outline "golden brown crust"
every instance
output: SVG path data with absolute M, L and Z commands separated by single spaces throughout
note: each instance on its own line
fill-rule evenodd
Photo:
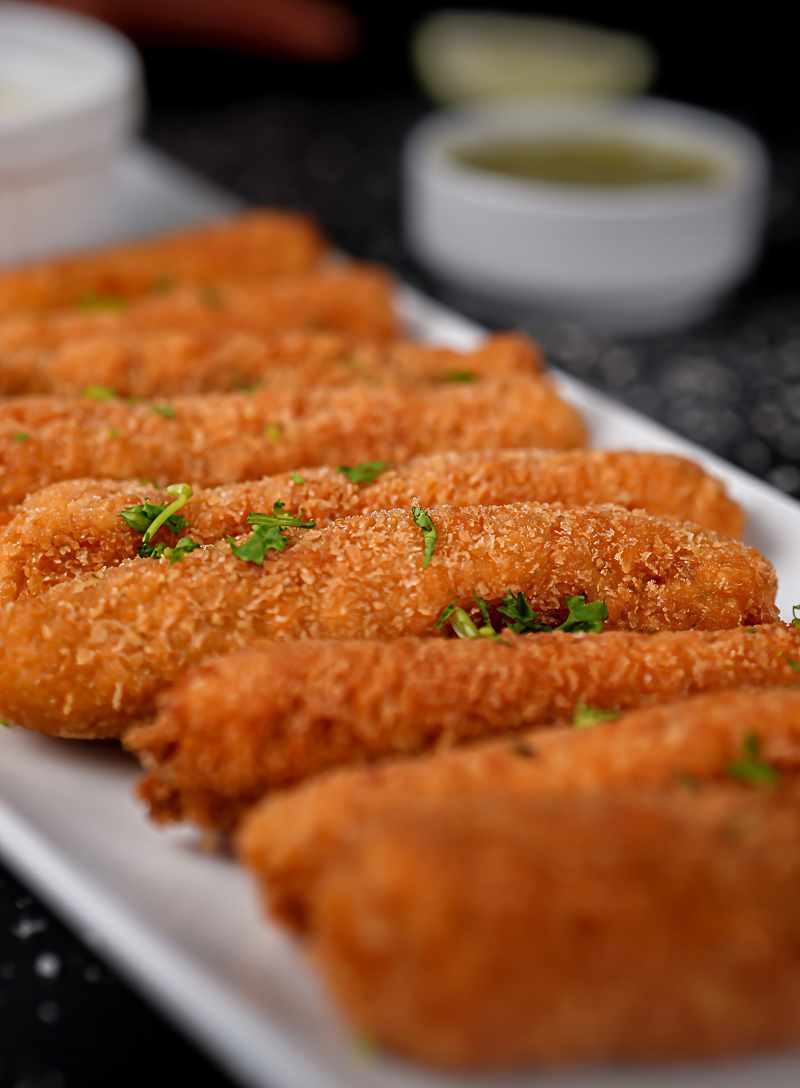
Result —
M 220 280 L 214 285 L 182 285 L 167 293 L 134 298 L 123 307 L 81 309 L 75 307 L 38 314 L 15 312 L 0 318 L 0 357 L 12 361 L 22 351 L 53 352 L 65 343 L 96 336 L 122 338 L 130 334 L 160 331 L 199 333 L 205 331 L 245 330 L 265 336 L 297 329 L 331 329 L 364 338 L 392 338 L 398 334 L 392 296 L 393 282 L 384 271 L 369 265 L 350 263 L 263 281 Z
M 540 373 L 544 368 L 540 349 L 526 336 L 511 334 L 491 335 L 480 348 L 467 353 L 406 341 L 363 341 L 331 331 L 295 331 L 269 336 L 247 331 L 206 329 L 201 331 L 161 330 L 150 332 L 98 333 L 70 338 L 47 351 L 27 347 L 0 353 L 0 392 L 4 395 L 50 394 L 60 396 L 80 396 L 90 385 L 100 385 L 122 397 L 146 398 L 234 391 L 257 385 L 272 389 L 301 389 L 316 385 L 346 385 L 360 383 L 462 381 Z
M 439 535 L 429 568 L 423 569 L 423 536 L 408 510 L 387 511 L 344 519 L 319 530 L 288 530 L 295 543 L 280 554 L 269 552 L 262 568 L 235 558 L 227 544 L 198 550 L 172 566 L 165 560 L 136 560 L 56 586 L 39 597 L 5 605 L 0 622 L 0 712 L 16 723 L 45 732 L 86 736 L 115 735 L 126 725 L 152 713 L 155 696 L 205 657 L 233 651 L 266 636 L 282 641 L 298 638 L 397 638 L 406 635 L 436 635 L 435 620 L 451 600 L 471 608 L 473 592 L 495 603 L 510 591 L 524 591 L 544 622 L 561 622 L 565 597 L 576 593 L 607 601 L 610 629 L 714 629 L 776 620 L 774 569 L 755 550 L 681 523 L 612 507 L 563 510 L 531 503 L 498 507 L 430 508 Z
M 451 745 L 571 718 L 576 706 L 622 709 L 740 686 L 795 686 L 798 677 L 788 661 L 800 659 L 800 631 L 781 625 L 765 625 L 748 634 L 747 630 L 666 632 L 652 636 L 622 631 L 588 635 L 504 635 L 506 646 L 484 641 L 399 640 L 387 643 L 364 641 L 329 643 L 310 640 L 278 645 L 266 644 L 202 664 L 162 697 L 156 721 L 126 733 L 125 742 L 149 771 L 138 790 L 156 821 L 188 820 L 227 832 L 253 804 L 270 791 L 294 785 L 336 767 L 369 763 L 383 758 L 415 755 L 438 745 Z M 389 771 L 387 795 L 393 796 L 392 773 L 402 780 L 403 771 Z M 501 756 L 516 766 L 512 752 L 501 747 Z M 331 804 L 333 827 L 339 807 Z M 360 795 L 357 775 L 352 794 Z M 371 779 L 362 791 L 369 796 Z M 542 761 L 531 768 L 541 773 Z
M 760 737 L 762 758 L 792 777 L 800 771 L 800 693 L 796 690 L 736 690 L 697 695 L 685 701 L 631 710 L 616 721 L 585 730 L 551 730 L 365 769 L 345 769 L 292 791 L 263 800 L 245 820 L 237 838 L 242 859 L 265 879 L 272 911 L 295 928 L 306 928 L 320 877 L 340 849 L 362 827 L 417 800 L 434 805 L 453 798 L 569 796 L 631 788 L 645 791 L 682 789 L 691 784 L 728 778 L 729 765 L 742 754 L 744 738 L 751 734 Z M 657 667 L 670 668 L 675 660 L 667 651 Z M 765 669 L 771 652 L 768 635 L 763 645 Z
M 242 279 L 265 278 L 303 271 L 317 265 L 328 247 L 314 222 L 305 215 L 287 211 L 259 210 L 244 213 L 212 224 L 85 254 L 3 272 L 0 276 L 0 314 L 16 310 L 45 310 L 71 306 L 93 296 L 110 296 L 127 299 L 154 292 L 162 292 L 179 283 L 211 284 L 233 277 Z
M 504 798 L 424 807 L 414 804 L 358 834 L 323 879 L 313 913 L 312 954 L 351 1022 L 378 1044 L 412 1058 L 452 1068 L 505 1068 L 523 1064 L 723 1057 L 800 1042 L 800 813 L 797 788 L 775 795 L 718 786 L 701 797 L 596 796 L 576 798 Z
M 617 451 L 577 451 L 559 452 L 525 449 L 436 454 L 420 457 L 383 473 L 372 483 L 355 485 L 341 472 L 326 468 L 301 468 L 292 473 L 196 492 L 182 513 L 194 526 L 189 534 L 198 543 L 210 544 L 247 530 L 246 518 L 250 511 L 270 511 L 278 498 L 293 512 L 301 509 L 321 527 L 334 519 L 379 509 L 408 508 L 415 496 L 422 505 L 497 505 L 531 500 L 575 506 L 608 502 L 681 518 L 734 537 L 743 525 L 739 506 L 727 497 L 723 485 L 690 461 L 670 455 Z M 78 480 L 54 484 L 33 493 L 16 509 L 5 529 L 0 528 L 0 602 L 39 594 L 58 582 L 133 558 L 142 539 L 119 518 L 119 511 L 148 497 L 156 501 L 172 501 L 172 497 L 149 486 L 98 480 Z M 162 530 L 161 539 L 172 540 L 168 530 Z
M 538 446 L 564 449 L 582 445 L 587 435 L 577 411 L 560 399 L 547 379 L 523 376 L 473 385 L 401 386 L 374 389 L 366 386 L 173 398 L 168 405 L 168 419 L 148 405 L 32 397 L 0 402 L 0 509 L 18 503 L 33 491 L 59 480 L 98 477 L 117 479 L 143 478 L 161 484 L 186 480 L 201 487 L 254 479 L 306 465 L 337 465 L 379 460 L 405 461 L 418 454 L 443 449 Z

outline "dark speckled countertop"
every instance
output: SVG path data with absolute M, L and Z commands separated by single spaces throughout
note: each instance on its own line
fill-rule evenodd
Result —
M 789 492 L 800 496 L 800 202 L 800 144 L 787 140 L 773 146 L 776 170 L 765 259 L 754 277 L 715 319 L 689 332 L 660 339 L 617 342 L 597 337 L 570 323 L 533 323 L 553 363 Z M 314 211 L 340 247 L 357 256 L 387 263 L 410 281 L 450 301 L 405 254 L 401 237 L 399 203 L 399 158 L 403 135 L 428 107 L 414 92 L 387 92 L 307 98 L 295 94 L 265 95 L 240 104 L 199 110 L 167 107 L 155 109 L 146 134 L 158 147 L 252 202 L 293 206 Z M 11 877 L 0 869 L 0 1088 L 116 1088 L 191 1085 L 195 1088 L 223 1088 L 227 1079 L 109 971 L 102 962 Z

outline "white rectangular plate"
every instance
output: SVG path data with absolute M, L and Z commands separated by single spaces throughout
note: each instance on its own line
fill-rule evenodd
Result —
M 361 1056 L 305 961 L 301 950 L 260 916 L 250 880 L 227 856 L 204 855 L 193 832 L 160 833 L 149 826 L 130 793 L 138 772 L 132 760 L 111 745 L 57 741 L 18 730 L 0 730 L 0 853 L 5 861 L 128 979 L 180 1025 L 242 1084 L 256 1088 L 449 1088 L 695 1088 L 795 1088 L 800 1082 L 800 1057 L 788 1055 L 720 1065 L 587 1070 L 558 1074 L 449 1078 L 398 1062 Z M 596 446 L 668 451 L 693 457 L 726 482 L 751 519 L 747 539 L 775 563 L 780 576 L 780 603 L 785 619 L 800 596 L 800 569 L 794 559 L 800 534 L 800 504 L 571 378 L 559 378 L 563 394 L 583 411 Z M 206 218 L 235 206 L 235 202 L 168 166 L 151 154 L 139 152 L 121 170 L 116 236 Z M 421 338 L 467 348 L 482 336 L 479 328 L 411 290 L 404 290 L 398 301 L 409 330 Z

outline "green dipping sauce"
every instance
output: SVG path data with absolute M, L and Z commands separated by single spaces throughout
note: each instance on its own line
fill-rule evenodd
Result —
M 709 184 L 719 179 L 720 169 L 715 160 L 693 151 L 668 148 L 645 142 L 613 138 L 582 138 L 574 138 L 517 140 L 491 143 L 455 150 L 452 155 L 459 163 L 481 170 L 531 181 L 570 186 L 624 187 L 672 184 Z

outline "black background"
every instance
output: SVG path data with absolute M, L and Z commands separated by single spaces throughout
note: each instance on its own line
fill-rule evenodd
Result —
M 644 34 L 658 49 L 660 67 L 654 93 L 725 111 L 753 126 L 769 143 L 775 166 L 766 251 L 758 271 L 716 319 L 676 337 L 621 343 L 599 340 L 573 325 L 539 329 L 554 362 L 792 493 L 800 493 L 800 142 L 797 129 L 797 47 L 786 23 L 791 8 L 771 2 L 727 12 L 697 3 L 574 3 L 551 4 L 546 11 Z M 431 107 L 413 81 L 405 50 L 410 27 L 432 4 L 409 0 L 381 4 L 353 3 L 364 24 L 364 45 L 348 63 L 318 68 L 212 49 L 151 42 L 143 45 L 150 106 L 145 135 L 158 146 L 251 201 L 301 207 L 314 211 L 337 243 L 354 255 L 387 262 L 410 280 L 437 291 L 404 251 L 400 223 L 398 162 L 404 133 Z M 117 1088 L 187 1084 L 200 1088 L 222 1088 L 226 1077 L 132 993 L 11 876 L 0 870 L 0 1087 L 8 1088 Z M 508 3 L 507 10 L 537 10 L 530 5 Z

